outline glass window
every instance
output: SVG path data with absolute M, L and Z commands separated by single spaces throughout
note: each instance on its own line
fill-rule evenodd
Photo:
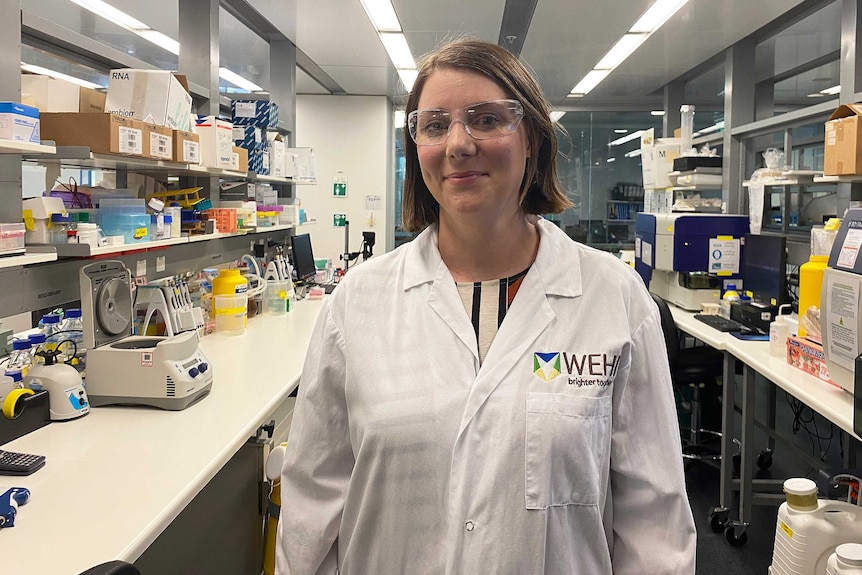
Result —
M 268 89 L 270 77 L 269 43 L 248 28 L 223 8 L 219 8 L 219 33 L 220 67 L 226 68 L 258 86 L 264 90 Z M 250 91 L 231 83 L 220 77 L 220 92 L 225 93 L 246 93 Z

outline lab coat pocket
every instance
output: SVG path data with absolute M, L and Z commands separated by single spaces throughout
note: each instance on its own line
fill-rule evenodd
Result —
M 607 481 L 607 463 L 611 422 L 611 396 L 593 397 L 580 397 L 551 393 L 526 393 L 525 473 L 526 509 L 543 509 L 553 506 L 576 505 L 598 505 L 601 485 Z

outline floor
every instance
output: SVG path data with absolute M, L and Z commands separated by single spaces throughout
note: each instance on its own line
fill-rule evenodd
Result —
M 746 531 L 748 539 L 746 544 L 737 548 L 731 547 L 725 539 L 723 532 L 714 533 L 710 527 L 708 516 L 709 509 L 719 504 L 719 477 L 718 470 L 701 463 L 689 464 L 686 473 L 687 489 L 698 535 L 696 575 L 766 575 L 772 559 L 772 553 L 778 507 L 764 506 L 754 506 L 751 524 Z M 736 518 L 738 508 L 731 508 L 730 517 Z

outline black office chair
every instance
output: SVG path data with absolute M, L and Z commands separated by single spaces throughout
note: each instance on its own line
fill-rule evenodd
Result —
M 667 302 L 657 295 L 652 294 L 660 313 L 661 323 L 667 350 L 673 384 L 679 399 L 678 408 L 690 416 L 688 439 L 683 440 L 683 457 L 688 460 L 706 460 L 716 462 L 721 460 L 719 445 L 716 439 L 721 437 L 721 432 L 703 428 L 701 422 L 704 416 L 703 407 L 705 396 L 719 399 L 721 395 L 719 382 L 723 375 L 723 353 L 709 346 L 684 347 Z M 720 410 L 712 409 L 708 416 L 720 426 Z M 690 399 L 686 391 L 691 390 Z
M 80 574 L 81 575 L 141 575 L 139 570 L 133 565 L 123 561 L 115 560 L 95 566 Z

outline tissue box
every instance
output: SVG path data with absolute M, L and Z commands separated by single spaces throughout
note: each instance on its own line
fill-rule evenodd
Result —
M 787 351 L 786 355 L 787 363 L 809 374 L 833 385 L 839 386 L 830 379 L 822 346 L 808 340 L 790 335 L 787 340 Z

